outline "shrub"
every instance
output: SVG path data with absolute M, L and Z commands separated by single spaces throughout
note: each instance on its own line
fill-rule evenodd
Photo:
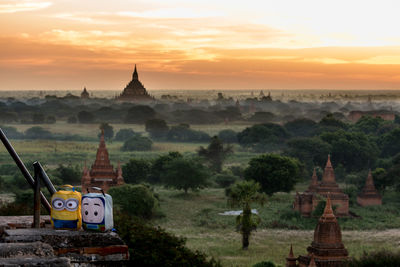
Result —
M 377 267 L 391 267 L 400 266 L 400 253 L 398 252 L 396 253 L 384 250 L 380 250 L 382 251 L 369 252 L 369 253 L 365 252 L 359 259 L 352 258 L 354 259 L 349 260 L 348 265 L 350 267 L 368 267 L 372 266 Z
M 148 138 L 146 137 L 138 136 L 134 136 L 124 142 L 123 146 L 121 148 L 122 151 L 144 151 L 151 150 L 153 142 Z
M 264 261 L 257 263 L 252 266 L 253 267 L 274 267 L 276 266 L 273 262 L 269 261 Z
M 25 137 L 29 139 L 50 139 L 53 137 L 51 133 L 43 128 L 38 126 L 33 127 L 29 128 L 25 131 Z
M 170 267 L 174 266 L 181 267 L 187 266 L 200 267 L 218 267 L 222 266 L 212 258 L 208 261 L 206 255 L 197 251 L 194 252 L 185 247 L 185 239 L 180 237 L 175 236 L 158 227 L 149 226 L 132 219 L 128 216 L 119 213 L 115 218 L 116 228 L 120 236 L 125 242 L 129 248 L 130 255 L 129 264 L 131 266 L 141 266 L 145 267 L 150 266 L 165 266 Z
M 134 131 L 131 129 L 122 129 L 118 131 L 114 139 L 117 141 L 125 141 L 135 136 L 136 135 Z
M 112 197 L 115 208 L 128 215 L 137 217 L 143 219 L 150 219 L 157 213 L 158 207 L 158 201 L 155 196 L 151 189 L 148 186 L 141 184 L 134 185 L 126 184 L 121 186 L 115 187 L 111 187 L 108 192 Z

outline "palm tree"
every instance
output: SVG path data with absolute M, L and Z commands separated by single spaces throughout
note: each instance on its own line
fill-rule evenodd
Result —
M 251 213 L 251 203 L 257 203 L 261 205 L 266 203 L 267 196 L 263 193 L 259 192 L 261 188 L 260 185 L 252 180 L 247 181 L 243 181 L 233 184 L 228 190 L 228 204 L 232 207 L 240 207 L 243 209 L 242 213 L 238 216 L 236 220 L 238 231 L 240 231 L 242 235 L 242 249 L 247 249 L 249 245 L 249 240 L 251 233 L 251 231 L 255 230 L 260 221 L 259 216 Z

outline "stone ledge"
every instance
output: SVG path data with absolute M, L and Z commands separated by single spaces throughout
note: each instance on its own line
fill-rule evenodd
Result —
M 37 257 L 53 257 L 54 255 L 53 249 L 50 245 L 40 242 L 35 242 L 31 243 L 0 243 L 0 258 L 23 258 L 30 257 L 28 258 Z

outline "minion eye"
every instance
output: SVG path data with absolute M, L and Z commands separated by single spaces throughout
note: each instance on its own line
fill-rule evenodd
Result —
M 66 202 L 66 209 L 70 211 L 75 211 L 77 209 L 78 205 L 78 200 L 76 199 L 68 199 Z
M 52 203 L 53 208 L 57 210 L 63 210 L 64 208 L 64 201 L 60 199 L 54 199 Z

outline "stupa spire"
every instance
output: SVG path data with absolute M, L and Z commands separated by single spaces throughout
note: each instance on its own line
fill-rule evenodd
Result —
M 290 250 L 288 257 L 286 259 L 286 267 L 296 267 L 297 265 L 297 258 L 295 257 L 294 256 L 292 245 L 291 243 Z
M 323 215 L 322 214 L 321 219 L 336 219 L 335 215 L 334 215 L 331 203 L 331 200 L 329 194 L 326 201 L 326 204 Z
M 133 80 L 138 80 L 138 74 L 136 64 L 135 65 L 134 71 L 132 76 Z
M 336 183 L 335 178 L 334 172 L 331 161 L 330 156 L 330 154 L 328 154 L 328 157 L 326 165 L 324 171 L 322 179 L 322 183 Z
M 374 188 L 375 189 L 374 183 L 372 175 L 371 169 L 369 169 L 368 176 L 366 180 L 365 186 L 368 187 L 366 186 L 370 186 Z

